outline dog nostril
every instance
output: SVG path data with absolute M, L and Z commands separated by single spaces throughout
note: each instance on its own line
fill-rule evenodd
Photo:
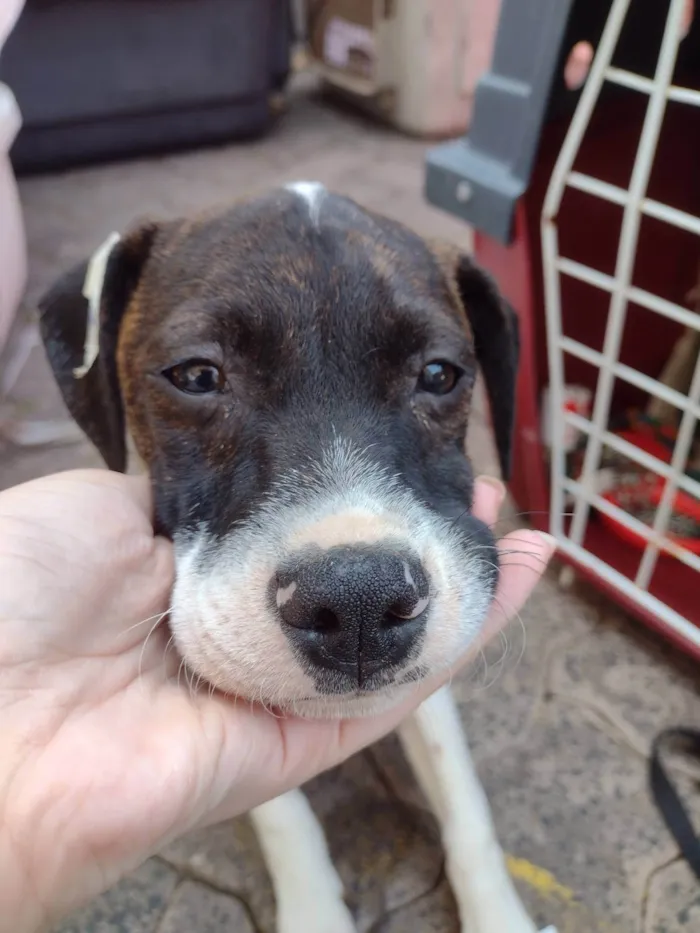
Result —
M 417 619 L 427 608 L 429 604 L 429 595 L 418 599 L 415 591 L 409 595 L 404 596 L 391 605 L 384 615 L 383 619 L 385 626 L 392 626 L 401 625 L 409 621 Z
M 329 633 L 339 631 L 341 627 L 341 622 L 336 613 L 329 609 L 325 608 L 321 608 L 313 615 L 312 622 L 308 627 L 311 630 L 323 633 Z

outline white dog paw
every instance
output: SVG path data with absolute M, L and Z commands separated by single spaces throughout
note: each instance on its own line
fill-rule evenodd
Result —
M 519 917 L 506 917 L 498 913 L 495 913 L 486 920 L 482 917 L 477 920 L 468 920 L 461 925 L 461 933 L 538 933 L 537 927 L 526 919 Z M 549 930 L 544 933 L 557 933 Z
M 332 899 L 326 902 L 309 902 L 290 904 L 284 904 L 278 907 L 277 926 L 277 933 L 356 933 L 356 929 L 351 913 L 343 900 Z
M 515 902 L 510 905 L 500 904 L 493 902 L 487 907 L 482 904 L 478 910 L 470 909 L 462 915 L 461 929 L 462 933 L 538 933 L 538 930 L 519 902 Z M 557 933 L 552 927 L 543 933 Z

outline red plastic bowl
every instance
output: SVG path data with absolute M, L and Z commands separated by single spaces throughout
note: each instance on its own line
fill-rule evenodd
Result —
M 645 432 L 635 429 L 616 432 L 617 436 L 637 447 L 649 454 L 666 463 L 670 463 L 672 450 L 654 437 L 650 432 Z
M 665 484 L 663 480 L 650 484 L 641 483 L 619 487 L 604 494 L 603 498 L 625 511 L 621 500 L 631 495 L 647 496 L 650 506 L 658 506 L 662 496 Z M 600 517 L 604 524 L 620 538 L 639 549 L 644 550 L 647 543 L 644 538 L 602 511 Z M 682 491 L 677 491 L 673 506 L 673 511 L 694 519 L 700 524 L 700 501 Z M 682 537 L 667 531 L 666 537 L 675 544 L 695 554 L 700 554 L 700 538 L 692 538 Z M 664 553 L 674 556 L 668 552 Z

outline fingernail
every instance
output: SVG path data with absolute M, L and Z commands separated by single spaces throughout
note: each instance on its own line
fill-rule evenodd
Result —
M 548 551 L 552 553 L 556 551 L 558 546 L 558 542 L 556 538 L 552 535 L 548 533 L 544 532 L 537 532 L 543 540 Z
M 488 485 L 498 493 L 499 504 L 502 503 L 506 495 L 506 487 L 500 480 L 494 477 L 486 475 L 481 475 L 477 478 L 476 482 L 484 483 Z

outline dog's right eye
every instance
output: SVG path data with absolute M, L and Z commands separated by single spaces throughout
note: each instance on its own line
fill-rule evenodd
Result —
M 446 395 L 452 391 L 459 380 L 460 374 L 456 367 L 446 361 L 438 360 L 426 364 L 420 375 L 418 385 L 420 390 L 434 395 Z
M 190 360 L 164 371 L 166 377 L 176 389 L 187 394 L 198 395 L 215 393 L 222 390 L 225 382 L 222 371 L 215 365 L 207 361 L 201 360 Z

